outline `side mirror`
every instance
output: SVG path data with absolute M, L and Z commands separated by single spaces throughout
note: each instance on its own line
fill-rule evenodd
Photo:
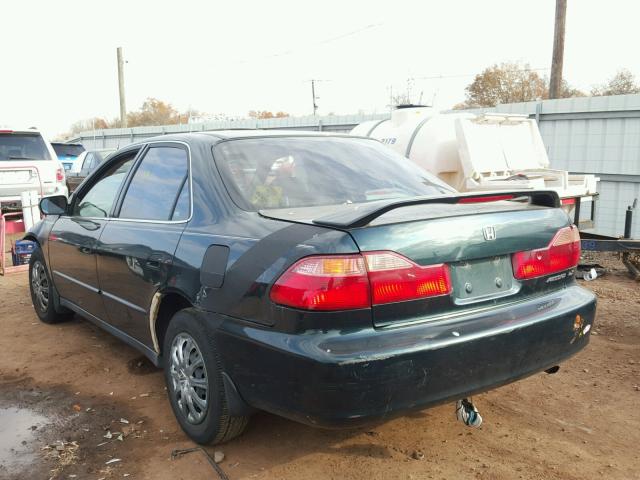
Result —
M 46 197 L 40 200 L 39 207 L 41 212 L 45 215 L 61 215 L 67 212 L 68 205 L 68 201 L 66 196 L 62 195 L 58 195 L 54 196 Z

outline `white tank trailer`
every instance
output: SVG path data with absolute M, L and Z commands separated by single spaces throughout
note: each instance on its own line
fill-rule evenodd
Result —
M 351 131 L 352 135 L 375 138 L 435 175 L 459 191 L 504 191 L 540 189 L 557 191 L 565 208 L 572 217 L 579 215 L 581 228 L 593 227 L 592 217 L 587 217 L 597 191 L 598 178 L 594 175 L 570 174 L 566 171 L 549 168 L 549 160 L 536 121 L 522 115 L 487 113 L 477 114 L 465 112 L 441 113 L 429 107 L 417 106 L 402 106 L 393 111 L 388 120 L 362 122 Z

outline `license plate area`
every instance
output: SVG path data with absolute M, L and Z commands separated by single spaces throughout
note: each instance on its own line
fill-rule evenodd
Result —
M 0 171 L 0 184 L 6 185 L 17 184 L 23 184 L 31 182 L 32 174 L 31 170 L 25 169 L 23 170 L 10 170 Z
M 520 285 L 513 277 L 513 273 L 510 255 L 492 257 L 450 264 L 454 298 L 454 303 L 461 305 L 512 295 L 518 292 Z

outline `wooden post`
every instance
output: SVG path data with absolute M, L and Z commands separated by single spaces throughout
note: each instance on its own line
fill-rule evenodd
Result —
M 550 78 L 549 99 L 559 98 L 561 94 L 564 46 L 565 32 L 566 14 L 567 0 L 556 0 L 555 25 L 554 33 L 553 52 Z
M 127 128 L 127 120 L 125 98 L 124 71 L 124 65 L 122 53 L 122 48 L 118 46 L 117 51 L 118 77 L 119 89 L 119 102 L 120 108 L 121 128 Z

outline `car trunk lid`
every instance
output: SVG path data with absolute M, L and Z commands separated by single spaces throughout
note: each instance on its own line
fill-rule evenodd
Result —
M 377 208 L 353 206 L 338 208 L 320 207 L 261 212 L 265 216 L 303 223 L 311 223 L 330 226 L 348 231 L 362 252 L 393 251 L 407 258 L 419 266 L 446 264 L 449 269 L 452 291 L 450 295 L 377 305 L 373 305 L 373 320 L 376 327 L 454 314 L 495 304 L 513 301 L 559 287 L 563 282 L 550 282 L 538 280 L 520 281 L 514 278 L 511 255 L 516 252 L 546 248 L 559 230 L 569 224 L 567 216 L 558 206 L 557 196 L 549 195 L 544 200 L 530 195 L 515 201 L 468 202 L 460 199 L 477 198 L 468 196 L 446 197 L 441 203 L 432 199 L 415 200 L 389 208 L 381 204 Z

